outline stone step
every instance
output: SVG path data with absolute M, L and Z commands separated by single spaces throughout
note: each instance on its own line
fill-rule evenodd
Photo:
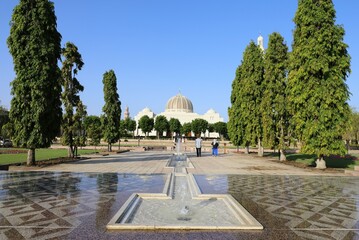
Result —
M 357 171 L 359 171 L 359 166 L 354 166 L 354 170 Z
M 355 170 L 345 170 L 345 174 L 347 175 L 354 176 L 359 176 L 359 171 Z

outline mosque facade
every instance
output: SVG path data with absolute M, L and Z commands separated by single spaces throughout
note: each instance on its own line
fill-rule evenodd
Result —
M 137 135 L 144 136 L 145 134 L 138 127 L 138 122 L 140 118 L 146 115 L 154 119 L 158 116 L 165 116 L 168 121 L 172 118 L 178 119 L 182 125 L 185 123 L 189 123 L 196 119 L 205 119 L 208 123 L 213 124 L 219 122 L 224 122 L 223 118 L 213 109 L 209 109 L 206 113 L 202 115 L 194 112 L 193 109 L 193 105 L 191 101 L 180 93 L 175 96 L 171 97 L 167 102 L 166 106 L 165 111 L 158 114 L 154 113 L 152 110 L 147 107 L 140 111 L 134 118 L 137 124 L 137 128 L 136 131 Z M 218 137 L 218 133 L 208 133 L 208 132 L 204 135 L 207 137 Z M 149 135 L 152 136 L 156 136 L 156 131 L 152 131 Z
M 155 119 L 156 117 L 161 115 L 166 117 L 168 121 L 172 118 L 178 119 L 182 125 L 185 123 L 189 123 L 196 119 L 203 119 L 211 124 L 219 122 L 224 122 L 223 118 L 214 110 L 210 109 L 202 115 L 194 112 L 193 109 L 193 105 L 191 101 L 180 93 L 175 96 L 169 99 L 166 105 L 165 111 L 158 114 L 154 113 L 151 109 L 147 107 L 140 111 L 134 118 L 137 125 L 136 134 L 140 136 L 146 135 L 138 127 L 138 122 L 141 117 L 145 115 L 149 116 L 151 118 Z M 264 43 L 264 39 L 260 34 L 257 40 L 257 44 L 262 51 L 265 52 Z M 208 133 L 208 130 L 205 135 L 207 137 L 217 137 L 220 135 L 217 133 Z M 156 131 L 152 131 L 149 135 L 152 136 L 156 136 Z M 127 117 L 129 117 L 128 107 L 126 110 Z

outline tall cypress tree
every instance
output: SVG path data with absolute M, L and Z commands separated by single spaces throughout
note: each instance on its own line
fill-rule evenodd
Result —
M 331 0 L 300 0 L 298 6 L 294 20 L 295 24 L 294 34 L 294 38 L 290 63 L 290 69 L 288 81 L 293 124 L 296 131 L 296 136 L 302 143 L 302 152 L 315 154 L 318 156 L 317 165 L 318 168 L 326 168 L 323 156 L 331 154 L 345 154 L 345 146 L 341 136 L 345 130 L 345 124 L 348 119 L 349 107 L 347 102 L 349 98 L 349 92 L 345 81 L 350 71 L 350 57 L 347 51 L 347 45 L 342 41 L 345 33 L 343 27 L 335 24 L 336 13 L 333 4 Z
M 103 75 L 103 79 L 104 89 L 103 87 L 105 104 L 102 109 L 104 114 L 102 118 L 104 131 L 104 138 L 108 144 L 108 151 L 112 151 L 112 144 L 118 141 L 120 137 L 120 129 L 121 107 L 121 103 L 119 99 L 119 96 L 117 92 L 117 79 L 114 71 L 110 70 Z
M 232 83 L 232 88 L 230 102 L 231 100 L 231 106 L 228 110 L 228 112 L 229 120 L 227 125 L 228 129 L 228 134 L 231 141 L 233 145 L 237 146 L 237 150 L 240 145 L 244 143 L 243 141 L 244 135 L 244 127 L 242 126 L 241 113 L 241 102 L 242 104 L 240 92 L 241 70 L 241 67 L 240 64 L 236 70 L 236 73 L 235 78 Z
M 12 15 L 10 35 L 7 41 L 10 53 L 13 56 L 14 68 L 16 75 L 15 79 L 11 82 L 12 88 L 11 93 L 13 97 L 11 101 L 10 117 L 14 127 L 14 141 L 17 146 L 25 147 L 29 149 L 27 163 L 29 165 L 35 165 L 35 148 L 44 147 L 49 147 L 52 141 L 59 132 L 61 117 L 61 104 L 60 97 L 61 93 L 60 78 L 60 72 L 57 64 L 61 53 L 61 36 L 57 29 L 56 18 L 53 3 L 47 0 L 20 0 L 19 4 L 15 7 Z
M 64 58 L 62 65 L 62 86 L 63 88 L 62 99 L 65 111 L 65 114 L 63 115 L 62 130 L 62 137 L 61 139 L 64 144 L 69 146 L 68 157 L 75 157 L 74 138 L 77 134 L 77 130 L 75 126 L 80 124 L 76 122 L 78 118 L 74 116 L 74 108 L 80 107 L 81 109 L 83 106 L 80 100 L 79 92 L 83 91 L 84 87 L 80 83 L 76 77 L 79 70 L 81 70 L 84 64 L 82 60 L 81 54 L 78 52 L 78 48 L 71 42 L 67 42 L 65 48 L 62 49 L 62 54 Z
M 285 153 L 285 143 L 287 136 L 288 116 L 287 112 L 286 95 L 287 70 L 288 58 L 288 48 L 285 43 L 283 37 L 278 33 L 272 33 L 269 37 L 268 47 L 265 54 L 265 64 L 264 83 L 265 87 L 263 91 L 262 106 L 263 139 L 264 145 L 272 147 L 279 147 L 280 153 L 280 160 L 286 160 Z
M 250 144 L 258 144 L 258 152 L 259 156 L 263 156 L 262 139 L 262 120 L 261 107 L 263 86 L 264 66 L 263 52 L 252 40 L 244 51 L 242 64 L 241 65 L 241 78 L 239 86 L 239 97 L 241 104 L 239 111 L 241 111 L 241 118 L 244 135 L 243 141 L 247 150 Z

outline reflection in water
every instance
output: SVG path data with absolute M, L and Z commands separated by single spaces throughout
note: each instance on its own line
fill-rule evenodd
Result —
M 118 187 L 118 174 L 114 173 L 102 173 L 97 175 L 97 184 L 98 198 L 96 204 L 97 204 L 96 211 L 96 227 L 98 228 L 104 225 L 106 221 L 106 216 L 112 215 L 111 214 L 111 208 L 113 205 L 114 200 L 115 202 L 115 197 L 114 197 L 117 191 Z M 106 195 L 106 194 L 110 194 L 111 195 Z
M 107 193 L 116 192 L 118 187 L 118 174 L 114 173 L 101 173 L 97 175 L 97 189 L 99 193 Z
M 45 172 L 11 172 L 4 177 L 4 175 L 0 173 L 1 179 L 1 184 L 4 189 L 10 189 L 14 190 L 11 194 L 24 194 L 29 197 L 33 195 L 36 196 L 36 194 L 49 194 L 67 196 L 70 198 L 77 194 L 79 190 L 78 185 L 81 181 L 79 174 L 73 173 L 67 173 Z

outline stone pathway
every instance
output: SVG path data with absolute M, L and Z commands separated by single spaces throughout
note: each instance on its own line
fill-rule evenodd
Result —
M 141 174 L 147 174 L 170 173 L 170 170 L 165 168 L 172 152 L 157 152 L 149 151 L 147 152 L 128 152 L 106 156 L 99 156 L 91 155 L 89 159 L 49 166 L 41 167 L 11 166 L 9 171 L 49 171 L 72 172 L 115 172 Z M 261 158 L 253 154 L 249 155 L 232 153 L 226 154 L 221 154 L 217 157 L 212 157 L 209 153 L 205 153 L 198 159 L 194 153 L 187 153 L 188 156 L 192 162 L 195 168 L 187 170 L 194 174 L 250 174 L 273 175 L 318 175 L 345 176 L 344 172 L 339 173 L 313 169 L 303 169 L 273 161 L 268 158 Z
M 12 166 L 11 165 L 9 171 L 45 171 L 68 172 L 100 172 L 104 173 L 109 172 L 125 173 L 146 174 L 165 173 L 169 173 L 170 169 L 164 169 L 171 155 L 166 152 L 124 152 L 126 153 L 104 156 L 98 156 L 92 155 L 89 159 L 49 166 L 41 167 Z
M 314 169 L 308 169 L 300 168 L 278 162 L 273 159 L 265 157 L 263 158 L 259 157 L 255 154 L 248 155 L 242 154 L 231 153 L 229 154 L 224 154 L 217 157 L 213 157 L 209 155 L 204 155 L 204 157 L 198 158 L 191 154 L 191 160 L 195 168 L 193 169 L 189 169 L 189 172 L 196 174 L 247 174 L 254 175 L 252 174 L 269 175 L 320 175 L 341 176 L 345 176 L 344 172 L 335 172 L 323 170 Z

